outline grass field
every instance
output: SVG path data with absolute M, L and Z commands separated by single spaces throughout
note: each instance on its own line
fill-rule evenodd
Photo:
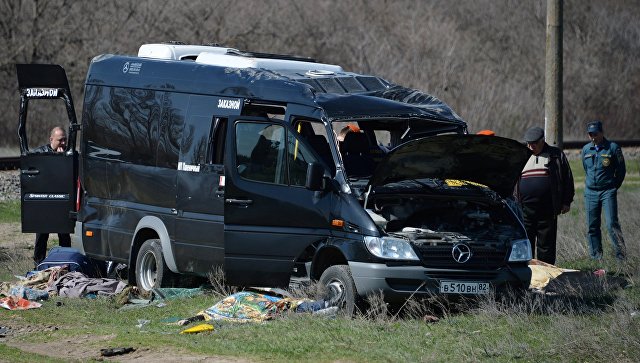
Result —
M 633 285 L 627 289 L 597 288 L 584 290 L 576 289 L 554 296 L 544 296 L 534 293 L 501 297 L 487 296 L 477 300 L 450 302 L 435 298 L 427 302 L 410 301 L 399 315 L 388 313 L 378 297 L 372 297 L 372 309 L 353 319 L 339 316 L 331 319 L 305 314 L 289 314 L 262 324 L 216 323 L 214 331 L 195 335 L 178 334 L 183 328 L 166 322 L 171 319 L 189 317 L 217 302 L 223 296 L 212 292 L 202 296 L 166 301 L 166 305 L 124 310 L 115 298 L 83 299 L 53 298 L 38 309 L 19 311 L 0 310 L 0 326 L 10 328 L 12 333 L 0 339 L 0 362 L 83 361 L 98 359 L 100 348 L 119 347 L 135 347 L 135 352 L 116 358 L 146 361 L 183 361 L 208 359 L 235 362 L 258 361 L 350 361 L 359 362 L 382 361 L 477 361 L 510 362 L 557 361 L 594 362 L 605 361 L 640 362 L 640 294 L 637 287 L 640 280 L 640 214 L 637 207 L 640 203 L 640 173 L 636 164 L 629 163 L 628 177 L 618 196 L 621 222 L 630 257 L 627 264 L 619 265 L 611 257 L 611 248 L 606 240 L 604 261 L 598 265 L 589 260 L 585 237 L 585 221 L 581 183 L 585 180 L 577 164 L 572 163 L 578 189 L 571 212 L 559 218 L 558 265 L 588 271 L 603 267 L 610 275 L 627 276 Z M 0 243 L 0 278 L 9 280 L 13 274 L 24 274 L 31 249 L 20 255 L 20 247 L 11 247 L 8 240 Z M 0 205 L 0 224 L 19 230 L 19 203 L 3 201 Z M 439 322 L 426 322 L 424 316 L 437 315 Z M 142 320 L 150 321 L 138 327 Z

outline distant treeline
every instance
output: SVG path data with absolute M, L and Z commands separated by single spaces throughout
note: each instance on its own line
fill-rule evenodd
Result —
M 494 129 L 498 135 L 519 139 L 526 127 L 544 124 L 544 74 L 546 1 L 540 0 L 419 0 L 413 1 L 321 0 L 309 1 L 287 0 L 257 1 L 241 0 L 0 0 L 0 84 L 4 85 L 0 90 L 0 132 L 5 146 L 17 145 L 16 131 L 19 101 L 14 63 L 57 63 L 65 68 L 71 83 L 78 115 L 81 115 L 82 86 L 89 62 L 96 54 L 135 54 L 142 43 L 175 41 L 198 44 L 213 43 L 245 50 L 308 56 L 326 63 L 340 64 L 347 70 L 379 75 L 390 81 L 426 91 L 448 103 L 468 123 L 471 132 L 486 128 Z M 564 0 L 564 140 L 586 140 L 584 124 L 595 117 L 604 120 L 607 134 L 614 139 L 640 138 L 640 2 L 633 0 Z M 32 139 L 46 141 L 49 127 L 67 121 L 64 111 L 44 107 L 34 112 L 29 134 Z

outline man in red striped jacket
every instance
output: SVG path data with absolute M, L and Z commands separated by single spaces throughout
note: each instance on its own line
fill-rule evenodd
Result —
M 532 127 L 525 132 L 524 139 L 532 154 L 523 170 L 516 189 L 516 197 L 522 207 L 525 228 L 533 250 L 537 259 L 555 265 L 556 252 L 557 216 L 568 212 L 574 196 L 574 183 L 572 173 L 565 154 L 558 148 L 548 145 L 544 139 L 544 130 L 539 127 Z

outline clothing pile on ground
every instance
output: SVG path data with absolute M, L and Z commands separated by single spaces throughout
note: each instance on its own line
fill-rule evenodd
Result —
M 70 272 L 67 265 L 51 267 L 41 271 L 32 271 L 25 277 L 20 277 L 19 281 L 14 283 L 2 282 L 0 284 L 0 306 L 12 310 L 39 307 L 39 304 L 30 304 L 23 302 L 45 300 L 52 296 L 75 297 L 86 297 L 109 296 L 118 294 L 126 287 L 126 283 L 115 279 L 97 278 L 91 278 L 80 272 Z

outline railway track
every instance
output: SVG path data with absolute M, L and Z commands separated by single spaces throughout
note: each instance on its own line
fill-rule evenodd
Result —
M 563 141 L 563 149 L 581 149 L 589 141 L 585 140 L 579 141 Z M 640 147 L 640 139 L 629 139 L 627 140 L 611 140 L 616 142 L 619 146 L 623 148 L 628 147 Z
M 19 169 L 20 165 L 20 159 L 19 155 L 14 157 L 0 157 L 0 170 L 12 170 Z
M 20 159 L 19 155 L 14 157 L 0 157 L 0 170 L 14 170 L 19 169 L 20 165 Z M 582 148 L 586 142 L 584 139 L 580 141 L 566 141 L 563 143 L 564 149 L 574 150 Z M 640 147 L 640 139 L 630 139 L 628 140 L 614 140 L 622 147 Z

